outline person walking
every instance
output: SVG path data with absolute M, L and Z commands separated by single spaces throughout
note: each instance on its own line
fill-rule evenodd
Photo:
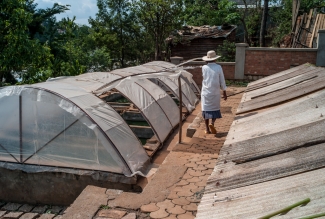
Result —
M 216 119 L 222 118 L 220 110 L 220 98 L 221 100 L 220 88 L 223 92 L 223 99 L 227 100 L 226 88 L 227 89 L 222 68 L 221 66 L 215 63 L 215 60 L 220 57 L 216 55 L 215 51 L 212 50 L 207 52 L 207 56 L 201 58 L 208 63 L 202 67 L 202 71 L 203 79 L 202 84 L 201 99 L 202 115 L 205 121 L 206 129 L 205 134 L 216 134 L 217 131 L 214 126 Z M 211 118 L 211 124 L 208 123 Z

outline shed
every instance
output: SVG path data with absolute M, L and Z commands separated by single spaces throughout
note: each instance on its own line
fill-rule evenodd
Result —
M 236 32 L 237 26 L 233 25 L 228 25 L 227 24 L 220 26 L 207 26 L 209 25 L 201 26 L 185 26 L 180 30 L 176 31 L 165 40 L 169 45 L 171 57 L 177 56 L 179 57 L 183 57 L 184 60 L 187 60 L 195 58 L 202 57 L 206 55 L 207 51 L 212 50 L 217 50 L 218 45 L 222 45 L 224 40 L 227 40 L 231 42 L 235 42 L 236 36 Z

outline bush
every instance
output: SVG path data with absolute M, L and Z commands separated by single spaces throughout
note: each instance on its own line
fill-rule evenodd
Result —
M 230 42 L 226 40 L 224 40 L 223 43 L 223 45 L 219 45 L 217 48 L 217 55 L 218 55 L 222 56 L 218 59 L 218 61 L 225 62 L 235 62 L 235 58 L 236 50 L 235 42 Z

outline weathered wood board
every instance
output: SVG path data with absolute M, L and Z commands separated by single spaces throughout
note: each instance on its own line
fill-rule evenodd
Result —
M 247 117 L 238 117 L 234 121 L 228 133 L 223 149 L 227 155 L 224 159 L 231 160 L 251 160 L 259 157 L 263 157 L 278 153 L 282 151 L 290 150 L 314 142 L 324 141 L 325 137 L 324 133 L 325 127 L 325 90 L 322 90 L 306 96 L 266 111 L 256 114 L 252 114 Z
M 293 175 L 299 173 L 320 168 L 325 167 L 325 143 L 312 146 L 300 148 L 289 152 L 268 157 L 240 164 L 229 161 L 226 163 L 222 163 L 217 166 L 208 181 L 208 183 L 205 189 L 206 192 L 214 192 L 227 190 L 241 187 L 259 183 Z
M 237 114 L 240 114 L 253 111 L 259 109 L 280 104 L 299 97 L 312 93 L 321 89 L 325 88 L 325 68 L 317 68 L 312 72 L 307 73 L 310 74 L 316 73 L 317 77 L 306 78 L 298 83 L 293 82 L 298 78 L 292 78 L 283 83 L 281 86 L 283 86 L 283 89 L 278 90 L 276 86 L 272 86 L 273 90 L 268 90 L 264 87 L 267 91 L 266 95 L 259 96 L 255 96 L 255 98 L 251 99 L 248 92 L 243 96 L 242 101 L 239 106 L 237 110 Z M 259 92 L 254 90 L 255 95 Z M 285 86 L 285 83 L 289 83 L 287 84 L 291 86 Z
M 309 197 L 311 201 L 307 205 L 297 207 L 286 213 L 271 218 L 274 219 L 286 219 L 301 218 L 305 216 L 312 215 L 319 213 L 324 212 L 325 194 L 325 168 L 320 169 L 270 181 L 220 192 L 209 192 L 205 194 L 201 200 L 196 217 L 196 219 L 218 218 L 227 219 L 255 219 L 284 208 Z
M 280 82 L 291 78 L 304 73 L 310 70 L 312 70 L 316 67 L 311 66 L 311 65 L 307 63 L 293 68 L 288 69 L 284 71 L 268 76 L 253 82 L 249 83 L 246 90 L 248 92 L 252 90 L 254 90 Z

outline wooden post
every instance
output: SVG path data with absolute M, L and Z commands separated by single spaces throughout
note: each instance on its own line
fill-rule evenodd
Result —
M 181 81 L 181 77 L 180 75 L 178 79 L 179 93 L 179 111 L 180 115 L 179 124 L 179 142 L 177 143 L 181 143 L 182 141 L 182 116 L 183 118 L 182 113 L 182 94 Z

